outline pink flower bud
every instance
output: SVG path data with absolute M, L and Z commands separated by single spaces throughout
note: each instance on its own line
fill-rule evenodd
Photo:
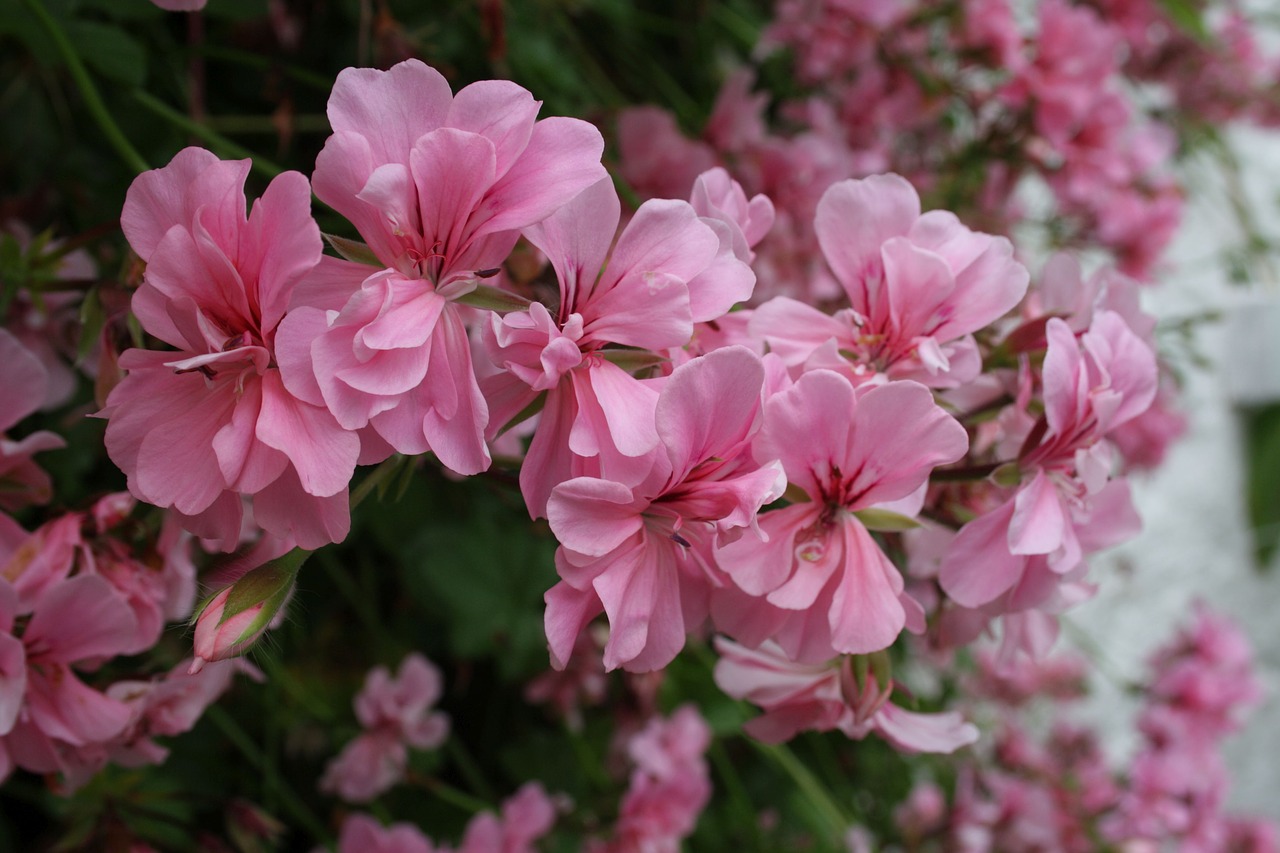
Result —
M 247 573 L 234 584 L 218 592 L 201 608 L 195 620 L 194 657 L 189 673 L 194 674 L 206 663 L 240 655 L 253 645 L 283 610 L 292 594 L 298 570 L 310 552 L 300 549 L 294 550 Z

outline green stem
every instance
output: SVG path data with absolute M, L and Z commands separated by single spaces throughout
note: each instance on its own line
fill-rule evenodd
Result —
M 807 797 L 829 830 L 829 840 L 838 843 L 852 822 L 845 816 L 824 787 L 809 769 L 795 755 L 785 744 L 767 744 L 748 738 L 749 743 L 788 774 Z
M 63 29 L 44 7 L 41 0 L 24 0 L 25 4 L 47 32 L 65 62 L 87 108 L 112 146 L 129 167 L 139 173 L 151 169 L 147 162 L 132 145 L 103 102 L 94 83 Z
M 724 784 L 737 826 L 751 838 L 753 849 L 760 850 L 764 849 L 758 817 L 759 812 L 752 804 L 746 789 L 738 775 L 721 740 L 713 738 L 709 752 L 710 758 Z
M 231 716 L 215 704 L 206 710 L 205 715 L 243 755 L 255 769 L 261 771 L 266 765 L 265 758 L 255 742 Z M 283 806 L 299 824 L 303 826 L 330 851 L 334 848 L 334 839 L 321 821 L 292 789 L 281 781 L 277 789 Z
M 477 763 L 465 746 L 457 736 L 449 738 L 446 744 L 445 751 L 474 791 L 486 801 L 495 801 L 494 793 L 485 779 Z
M 442 800 L 469 813 L 474 814 L 492 810 L 491 805 L 482 800 L 445 783 L 434 777 L 427 777 L 411 773 L 407 780 L 418 784 Z
M 134 100 L 142 106 L 176 127 L 200 139 L 224 155 L 251 160 L 253 169 L 267 177 L 272 178 L 282 173 L 284 168 L 256 154 L 223 136 L 205 125 L 192 120 L 189 116 L 171 107 L 144 90 L 136 89 L 132 93 Z

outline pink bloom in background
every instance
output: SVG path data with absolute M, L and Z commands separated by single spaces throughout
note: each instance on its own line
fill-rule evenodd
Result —
M 593 841 L 586 845 L 586 853 L 631 853 L 635 851 L 653 851 L 657 853 L 677 853 L 681 848 L 680 841 L 692 833 L 699 815 L 711 797 L 712 789 L 704 755 L 711 742 L 711 730 L 693 705 L 683 705 L 668 718 L 655 717 L 628 742 L 627 751 L 634 767 L 628 789 L 623 798 L 613 839 L 609 842 Z
M 744 348 L 734 347 L 714 351 L 678 368 L 665 382 L 651 417 L 659 438 L 659 446 L 641 458 L 645 466 L 624 481 L 580 476 L 556 487 L 548 504 L 548 520 L 561 545 L 556 559 L 561 581 L 547 593 L 546 627 L 554 666 L 562 669 L 582 627 L 603 609 L 609 617 L 610 635 L 604 654 L 605 667 L 644 671 L 665 667 L 684 645 L 686 632 L 706 618 L 708 590 L 713 581 L 711 550 L 724 537 L 753 526 L 758 509 L 781 495 L 785 482 L 777 463 L 755 464 L 747 451 L 758 420 L 765 371 L 758 357 Z
M 750 327 L 789 365 L 838 369 L 860 382 L 882 374 L 893 379 L 911 378 L 935 387 L 950 387 L 973 379 L 980 372 L 980 359 L 972 333 L 996 321 L 1021 301 L 1030 276 L 1014 258 L 1009 240 L 971 231 L 946 210 L 921 214 L 918 195 L 908 181 L 896 175 L 882 175 L 840 182 L 828 189 L 818 206 L 814 226 L 824 255 L 851 304 L 832 316 L 787 297 L 779 297 L 757 308 Z
M 485 470 L 490 462 L 483 435 L 490 415 L 473 370 L 463 310 L 456 302 L 505 261 L 523 228 L 535 224 L 606 175 L 599 159 L 604 144 L 596 128 L 570 117 L 535 120 L 540 105 L 527 90 L 507 81 L 481 81 L 452 94 L 443 76 L 415 59 L 386 70 L 346 69 L 337 78 L 327 111 L 334 131 L 318 159 L 313 181 L 317 196 L 353 222 L 383 269 L 334 260 L 327 262 L 283 327 L 287 386 L 302 399 L 328 408 L 346 430 L 370 426 L 391 449 L 412 455 L 432 450 L 448 468 L 464 475 Z
M 420 654 L 412 653 L 403 660 L 394 679 L 385 667 L 377 667 L 370 671 L 354 702 L 356 715 L 364 731 L 348 744 L 326 767 L 319 788 L 350 802 L 368 802 L 403 780 L 407 768 L 408 748 L 432 749 L 441 745 L 447 737 L 450 722 L 445 714 L 431 710 L 442 695 L 443 685 L 439 669 Z
M 139 175 L 129 190 L 121 224 L 134 249 L 147 264 L 144 282 L 133 298 L 133 310 L 145 330 L 179 351 L 127 350 L 118 362 L 129 373 L 113 390 L 101 415 L 108 418 L 106 445 L 113 460 L 128 475 L 129 489 L 142 500 L 180 512 L 194 533 L 231 542 L 237 541 L 243 512 L 241 494 L 254 496 L 255 521 L 274 534 L 295 536 L 300 546 L 313 548 L 345 538 L 349 525 L 347 489 L 361 445 L 357 436 L 343 429 L 327 410 L 297 398 L 286 389 L 276 362 L 275 336 L 296 287 L 315 267 L 321 256 L 320 233 L 310 215 L 310 186 L 301 174 L 289 172 L 274 179 L 246 219 L 243 187 L 249 161 L 222 161 L 200 148 L 182 150 L 167 167 Z
M 547 834 L 554 824 L 558 811 L 556 803 L 537 782 L 525 785 L 502 804 L 500 816 L 486 811 L 475 816 L 469 823 L 459 847 L 434 843 L 416 827 L 406 822 L 385 827 L 369 815 L 353 814 L 344 821 L 337 845 L 338 853 L 536 853 L 535 843 Z
M 356 813 L 351 815 L 344 820 L 337 844 L 338 853 L 439 853 L 439 849 L 416 827 L 408 823 L 399 823 L 385 827 L 375 818 L 369 815 Z
M 914 514 L 932 468 L 962 458 L 969 443 L 965 430 L 936 404 L 927 388 L 913 382 L 893 382 L 859 393 L 843 376 L 824 370 L 803 374 L 793 387 L 771 397 L 765 406 L 764 424 L 754 443 L 757 460 L 780 459 L 792 488 L 802 490 L 809 500 L 761 514 L 759 524 L 768 541 L 762 543 L 747 536 L 719 547 L 715 556 L 720 567 L 747 596 L 719 596 L 714 612 L 717 626 L 752 646 L 771 636 L 796 660 L 823 661 L 838 653 L 869 653 L 889 647 L 904 627 L 923 630 L 923 611 L 905 592 L 902 576 L 855 514 L 882 504 Z

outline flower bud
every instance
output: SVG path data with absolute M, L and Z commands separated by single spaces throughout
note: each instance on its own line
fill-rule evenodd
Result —
M 283 610 L 293 592 L 297 572 L 311 552 L 300 549 L 294 550 L 247 573 L 235 583 L 218 592 L 201 607 L 195 619 L 194 659 L 189 672 L 194 675 L 206 663 L 240 655 L 253 645 Z

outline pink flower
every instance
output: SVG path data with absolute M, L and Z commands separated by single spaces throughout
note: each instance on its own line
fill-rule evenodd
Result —
M 350 802 L 368 802 L 403 780 L 407 767 L 409 745 L 422 750 L 438 747 L 447 737 L 449 722 L 445 714 L 431 711 L 443 692 L 440 671 L 422 655 L 413 652 L 403 660 L 395 678 L 381 665 L 370 671 L 354 702 L 355 711 L 364 731 L 345 746 L 341 753 L 327 765 L 320 783 L 321 790 L 333 793 Z
M 719 637 L 715 645 L 721 656 L 714 673 L 717 685 L 728 695 L 759 705 L 766 713 L 744 725 L 747 732 L 768 743 L 784 742 L 803 730 L 840 730 L 853 739 L 860 739 L 874 731 L 903 751 L 949 753 L 978 740 L 978 730 L 955 712 L 928 714 L 907 711 L 888 701 L 893 691 L 892 680 L 884 684 L 862 664 L 861 675 L 855 674 L 853 659 L 844 657 L 819 664 L 798 663 L 791 660 L 776 643 L 766 641 L 756 651 Z
M 30 503 L 44 503 L 52 496 L 50 478 L 30 459 L 34 453 L 64 447 L 64 441 L 53 433 L 42 431 L 33 433 L 16 442 L 3 434 L 40 407 L 46 398 L 49 374 L 40 360 L 7 331 L 0 328 L 0 510 L 15 510 Z
M 370 426 L 394 450 L 411 455 L 432 450 L 448 468 L 465 475 L 486 469 L 490 460 L 483 436 L 489 413 L 473 370 L 462 308 L 455 301 L 477 288 L 481 272 L 501 266 L 523 228 L 540 221 L 603 176 L 601 135 L 588 123 L 566 117 L 535 120 L 540 104 L 525 90 L 507 81 L 481 81 L 452 94 L 443 76 L 415 59 L 386 70 L 346 69 L 337 77 L 327 113 L 335 131 L 318 158 L 313 182 L 317 196 L 354 222 L 384 270 L 336 261 L 327 264 L 282 329 L 287 355 L 286 383 L 297 396 L 328 408 L 346 430 Z
M 274 179 L 246 219 L 243 186 L 249 161 L 223 162 L 200 148 L 182 150 L 167 167 L 139 175 L 130 189 L 122 214 L 122 226 L 134 249 L 148 264 L 144 282 L 133 298 L 133 310 L 146 330 L 179 351 L 126 350 L 118 363 L 130 373 L 112 390 L 102 414 L 109 419 L 105 438 L 109 454 L 128 476 L 129 490 L 142 499 L 185 515 L 189 529 L 203 536 L 235 541 L 243 515 L 240 495 L 254 495 L 255 518 L 263 527 L 282 536 L 292 532 L 303 547 L 314 548 L 345 537 L 349 524 L 346 490 L 359 452 L 359 438 L 343 429 L 326 410 L 297 398 L 285 388 L 276 362 L 275 335 L 297 285 L 320 261 L 321 236 L 310 214 L 310 187 L 302 175 L 288 172 Z
M 438 848 L 416 827 L 408 823 L 397 823 L 385 828 L 372 816 L 357 813 L 351 815 L 344 820 L 337 844 L 338 853 L 438 853 Z
M 810 500 L 762 514 L 759 521 L 766 543 L 745 537 L 718 548 L 715 559 L 736 585 L 755 599 L 716 609 L 717 625 L 753 645 L 772 635 L 796 660 L 825 660 L 835 653 L 869 653 L 888 647 L 908 623 L 922 628 L 920 606 L 904 594 L 903 578 L 856 515 L 858 511 L 907 499 L 924 486 L 933 467 L 960 459 L 969 445 L 966 431 L 935 403 L 929 390 L 913 382 L 893 382 L 858 394 L 845 378 L 829 371 L 812 371 L 766 403 L 763 427 L 753 449 L 757 460 L 780 459 L 792 488 L 802 490 Z
M 747 350 L 733 347 L 712 352 L 676 369 L 664 385 L 651 418 L 659 438 L 659 446 L 641 458 L 644 465 L 625 482 L 582 476 L 556 486 L 548 503 L 548 520 L 561 545 L 556 558 L 561 581 L 547 593 L 546 627 L 554 666 L 562 668 L 583 625 L 603 609 L 608 615 L 611 630 L 604 657 L 605 666 L 643 672 L 667 665 L 684 644 L 687 615 L 704 614 L 710 571 L 710 550 L 724 535 L 752 525 L 760 507 L 781 495 L 784 483 L 777 464 L 754 465 L 746 452 L 758 418 L 764 371 L 759 358 Z
M 1127 490 L 1118 483 L 1108 488 L 1112 468 L 1107 433 L 1145 412 L 1156 394 L 1156 367 L 1154 353 L 1114 312 L 1101 311 L 1079 342 L 1063 320 L 1051 318 L 1046 325 L 1048 344 L 1043 371 L 1045 413 L 1026 438 L 1017 463 L 1024 479 L 1013 498 L 965 525 L 954 542 L 938 573 L 942 587 L 953 600 L 970 607 L 987 604 L 1023 581 L 1028 556 L 1045 556 L 1048 568 L 1061 575 L 1077 568 L 1085 552 L 1119 542 L 1136 532 Z M 1095 513 L 1094 502 L 1108 510 Z
M 457 853 L 535 853 L 535 843 L 549 832 L 554 824 L 557 813 L 556 803 L 538 782 L 530 782 L 523 786 L 502 804 L 500 817 L 487 811 L 476 815 L 468 824 Z
M 734 271 L 750 269 L 730 252 L 734 244 L 730 227 L 719 222 L 724 240 L 685 202 L 663 200 L 647 201 L 634 215 L 610 252 L 620 215 L 620 204 L 611 182 L 607 178 L 589 188 L 543 222 L 526 230 L 526 237 L 548 256 L 559 281 L 560 298 L 555 317 L 539 302 L 526 311 L 493 318 L 483 332 L 490 358 L 507 372 L 488 378 L 483 387 L 496 413 L 492 433 L 546 392 L 541 418 L 521 469 L 521 488 L 532 517 L 543 517 L 551 490 L 575 474 L 601 474 L 601 468 L 623 465 L 653 450 L 659 440 L 650 415 L 657 393 L 609 360 L 609 344 L 659 351 L 688 343 L 694 322 L 713 318 L 750 292 L 750 280 L 744 293 Z M 700 293 L 692 285 L 701 278 Z
M 921 215 L 919 199 L 913 187 L 898 175 L 878 175 L 862 180 L 846 180 L 830 187 L 819 202 L 814 225 L 823 253 L 851 304 L 832 316 L 783 296 L 757 308 L 751 327 L 790 365 L 808 364 L 840 370 L 860 382 L 879 373 L 895 379 L 910 378 L 937 387 L 950 387 L 973 379 L 981 367 L 972 334 L 1005 314 L 1023 298 L 1029 277 L 1025 268 L 1013 259 L 1010 241 L 968 230 L 951 213 L 936 210 Z
M 655 717 L 629 741 L 627 751 L 634 765 L 628 789 L 623 798 L 613 841 L 588 843 L 587 853 L 629 853 L 633 851 L 678 851 L 681 840 L 693 832 L 699 814 L 710 799 L 712 789 L 704 755 L 711 742 L 711 731 L 693 705 L 682 705 L 667 719 Z

